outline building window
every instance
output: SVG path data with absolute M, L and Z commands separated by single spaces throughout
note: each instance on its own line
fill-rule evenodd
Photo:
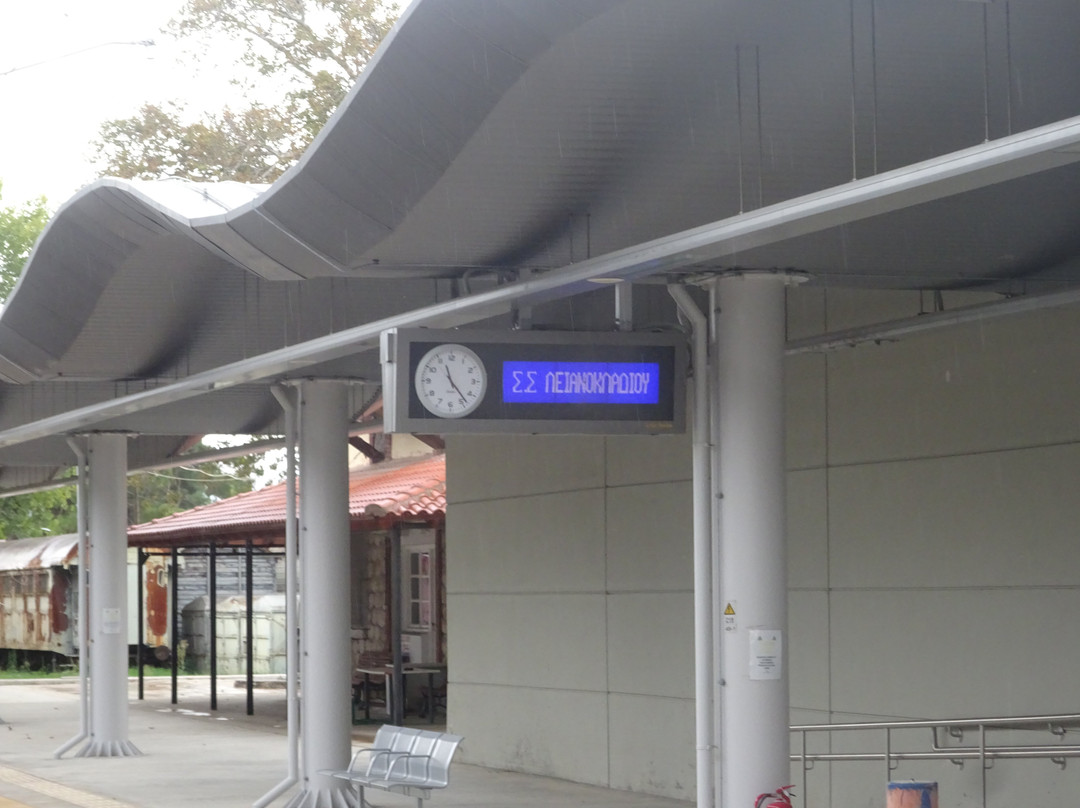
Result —
M 433 616 L 432 583 L 432 553 L 430 549 L 410 550 L 408 554 L 407 620 L 409 628 L 427 630 L 431 628 Z

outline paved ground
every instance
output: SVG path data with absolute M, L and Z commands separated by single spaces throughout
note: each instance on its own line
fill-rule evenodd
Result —
M 284 690 L 258 689 L 255 694 L 255 716 L 245 716 L 246 694 L 229 679 L 219 679 L 219 710 L 211 716 L 207 678 L 181 679 L 177 705 L 171 705 L 168 678 L 147 680 L 146 700 L 137 702 L 134 682 L 131 687 L 130 739 L 144 755 L 130 758 L 53 758 L 53 752 L 79 731 L 78 684 L 70 681 L 4 682 L 0 689 L 0 808 L 189 808 L 245 808 L 275 786 L 286 774 L 286 731 Z M 450 788 L 432 797 L 431 808 L 537 808 L 564 805 L 603 808 L 687 808 L 687 803 L 454 763 Z M 386 808 L 409 808 L 414 802 L 394 795 L 377 794 L 375 805 Z M 370 735 L 370 731 L 358 727 L 353 740 L 359 747 Z M 288 793 L 273 803 L 273 808 L 286 805 Z

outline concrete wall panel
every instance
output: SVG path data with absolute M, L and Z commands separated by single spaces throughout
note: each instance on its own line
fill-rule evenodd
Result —
M 827 486 L 827 472 L 823 469 L 788 472 L 786 480 L 787 536 L 788 558 L 787 572 L 789 588 L 824 588 L 828 586 L 829 534 Z
M 691 435 L 689 425 L 687 431 L 681 435 L 665 436 L 619 436 L 606 439 L 606 483 L 611 486 L 618 486 L 690 480 L 692 476 L 691 461 Z M 692 423 L 689 415 L 686 423 Z
M 603 651 L 606 632 L 605 598 L 601 595 L 538 594 L 534 595 L 456 595 L 448 602 L 449 622 L 469 630 L 455 634 L 450 650 L 450 663 L 455 681 L 553 689 L 606 691 L 607 671 Z
M 832 651 L 833 705 L 836 710 L 860 715 L 883 714 L 901 717 L 955 717 L 1057 713 L 1071 703 L 1077 691 L 1075 671 L 1080 668 L 1080 623 L 1064 618 L 1080 610 L 1080 589 L 918 590 L 835 592 L 832 598 Z
M 785 408 L 786 430 L 785 436 L 786 468 L 791 469 L 818 468 L 826 464 L 827 441 L 826 418 L 827 396 L 826 377 L 824 371 L 827 359 L 822 354 L 801 354 L 787 357 L 784 364 L 785 380 Z
M 610 698 L 610 785 L 614 788 L 664 795 L 690 801 L 696 793 L 694 735 L 685 728 L 694 726 L 694 703 L 689 700 L 672 699 L 614 694 Z
M 1080 544 L 1074 540 L 1080 519 L 1080 497 L 1076 497 L 1076 481 L 1080 479 L 1080 444 L 897 463 L 886 463 L 834 469 L 830 472 L 831 520 L 831 581 L 836 587 L 871 587 L 1044 586 L 1080 584 Z
M 828 711 L 830 702 L 829 671 L 830 662 L 829 655 L 830 642 L 829 633 L 829 599 L 827 593 L 818 591 L 791 591 L 789 595 L 788 607 L 789 615 L 786 652 L 789 675 L 790 708 L 794 709 Z M 823 720 L 820 715 L 815 721 Z
M 786 295 L 786 310 L 787 336 L 789 341 L 822 334 L 826 329 L 826 299 L 830 290 L 821 287 L 789 286 Z
M 1080 429 L 1074 404 L 1080 394 L 1080 320 L 1069 308 L 948 329 L 878 346 L 865 346 L 832 354 L 829 359 L 830 462 L 840 465 L 895 459 L 953 455 L 1072 441 L 1080 437 Z
M 679 698 L 693 698 L 693 665 L 694 643 L 692 594 L 687 593 L 643 593 L 612 595 L 608 601 L 608 673 L 609 688 L 613 693 L 642 694 Z
M 448 463 L 447 468 L 447 492 L 451 502 L 455 503 L 576 490 L 604 486 L 604 438 L 592 436 L 551 436 L 543 437 L 507 435 L 503 436 L 449 436 L 447 440 Z M 458 446 L 469 449 L 457 452 Z
M 498 687 L 453 682 L 448 694 L 451 731 L 466 736 L 459 755 L 462 762 L 508 770 L 526 772 L 604 786 L 608 785 L 608 756 L 609 742 L 607 696 L 601 693 L 516 687 Z
M 602 591 L 605 585 L 604 532 L 604 493 L 600 489 L 462 504 L 447 510 L 448 533 L 455 537 L 453 551 L 447 554 L 448 586 L 451 592 L 561 592 Z
M 610 591 L 659 591 L 684 590 L 691 585 L 693 565 L 692 510 L 692 488 L 689 482 L 608 489 L 606 510 L 608 583 Z

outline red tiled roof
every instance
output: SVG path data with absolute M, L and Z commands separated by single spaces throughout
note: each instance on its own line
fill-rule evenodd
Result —
M 385 462 L 352 471 L 349 480 L 349 514 L 354 519 L 373 519 L 388 516 L 435 516 L 445 512 L 445 455 L 439 454 L 417 459 Z M 134 544 L 146 544 L 148 540 L 163 540 L 194 536 L 246 532 L 260 529 L 284 529 L 286 502 L 285 483 L 281 483 L 128 528 L 128 539 Z

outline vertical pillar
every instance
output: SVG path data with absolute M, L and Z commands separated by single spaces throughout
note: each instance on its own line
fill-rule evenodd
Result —
M 402 580 L 402 543 L 401 528 L 399 523 L 390 533 L 390 584 L 389 588 L 390 600 L 390 624 L 392 663 L 393 667 L 391 685 L 386 694 L 389 719 L 392 724 L 401 726 L 404 716 L 405 688 L 402 654 L 402 611 L 403 603 Z
M 216 541 L 212 540 L 209 544 L 208 554 L 209 576 L 209 655 L 210 677 L 210 711 L 218 711 L 217 676 L 217 558 Z
M 141 753 L 128 739 L 129 726 L 127 696 L 128 674 L 127 617 L 127 506 L 126 499 L 127 437 L 119 434 L 98 434 L 89 436 L 88 451 L 90 485 L 89 520 L 89 655 L 92 683 L 90 694 L 91 731 L 89 741 L 78 754 L 84 757 L 134 756 Z
M 249 536 L 246 541 L 245 554 L 246 603 L 245 612 L 246 662 L 246 715 L 254 715 L 254 685 L 253 681 L 254 661 L 254 627 L 253 568 L 253 542 Z
M 144 674 L 144 655 L 143 651 L 144 645 L 145 621 L 144 608 L 145 598 L 144 573 L 147 556 L 141 547 L 137 551 L 136 580 L 137 625 L 136 642 L 138 685 L 138 700 L 142 701 L 145 697 Z
M 723 806 L 753 806 L 756 796 L 787 784 L 789 776 L 787 641 L 783 363 L 785 339 L 784 304 L 785 277 L 772 274 L 743 274 L 718 280 L 717 344 L 721 509 L 721 601 L 724 615 L 721 632 Z
M 325 769 L 347 769 L 351 751 L 350 700 L 351 694 L 348 485 L 347 436 L 347 384 L 335 381 L 305 381 L 300 388 L 300 582 L 302 654 L 301 665 L 301 716 L 303 760 L 301 791 L 290 800 L 289 807 L 330 808 L 353 804 L 355 798 L 344 782 L 318 773 Z
M 181 629 L 179 615 L 179 600 L 178 596 L 179 586 L 178 568 L 179 564 L 179 548 L 173 544 L 170 555 L 169 580 L 169 594 L 167 601 L 170 607 L 171 647 L 170 682 L 171 704 L 178 705 L 178 685 L 179 653 Z

